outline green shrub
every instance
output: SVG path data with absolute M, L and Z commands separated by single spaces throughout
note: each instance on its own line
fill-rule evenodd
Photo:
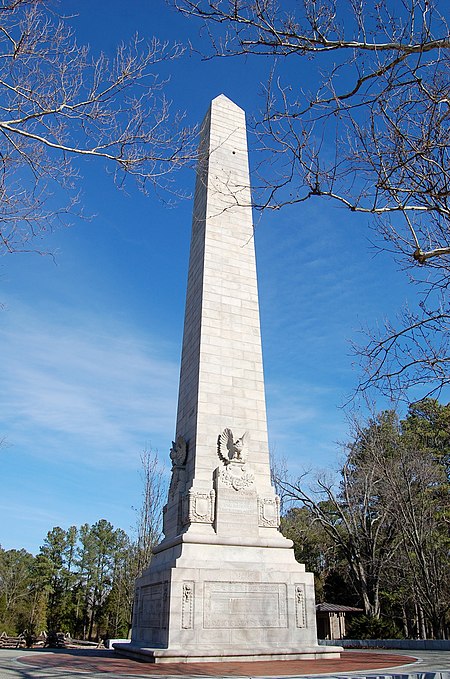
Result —
M 380 618 L 363 616 L 356 616 L 351 620 L 347 626 L 347 633 L 346 638 L 351 639 L 391 639 L 404 638 L 396 623 L 391 620 Z

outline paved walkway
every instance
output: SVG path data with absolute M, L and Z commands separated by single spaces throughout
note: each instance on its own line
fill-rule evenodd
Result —
M 50 650 L 36 649 L 27 651 L 19 650 L 0 650 L 0 679 L 48 679 L 54 677 L 69 679 L 80 679 L 83 675 L 98 679 L 118 679 L 124 677 L 152 677 L 159 679 L 166 677 L 241 677 L 311 677 L 319 675 L 323 678 L 328 677 L 358 677 L 406 679 L 412 677 L 419 679 L 450 679 L 450 652 L 429 651 L 420 653 L 420 657 L 405 656 L 404 652 L 388 651 L 345 651 L 340 660 L 269 661 L 154 665 L 119 657 L 112 651 L 91 649 L 87 650 Z

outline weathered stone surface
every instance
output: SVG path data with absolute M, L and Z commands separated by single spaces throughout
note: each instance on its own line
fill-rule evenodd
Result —
M 164 540 L 160 543 L 148 570 L 137 580 L 132 641 L 124 651 L 158 662 L 168 662 L 182 656 L 186 661 L 203 659 L 319 657 L 339 652 L 335 649 L 317 646 L 313 576 L 295 561 L 292 544 L 279 533 L 279 501 L 271 487 L 254 241 L 244 112 L 222 94 L 214 100 L 203 124 L 195 195 L 176 432 L 170 455 L 174 467 L 164 517 Z

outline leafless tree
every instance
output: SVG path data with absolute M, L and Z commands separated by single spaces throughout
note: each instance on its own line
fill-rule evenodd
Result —
M 399 421 L 395 411 L 386 411 L 361 422 L 355 416 L 351 421 L 352 428 L 350 441 L 346 446 L 346 459 L 340 471 L 339 481 L 320 475 L 311 483 L 305 475 L 295 482 L 285 478 L 279 481 L 290 498 L 304 505 L 335 546 L 336 554 L 345 558 L 351 578 L 367 615 L 378 617 L 381 611 L 380 593 L 384 590 L 394 597 L 403 613 L 405 630 L 418 632 L 423 638 L 446 638 L 450 602 L 448 576 L 448 543 L 449 489 L 447 461 L 442 449 L 448 440 L 447 406 L 438 406 L 437 402 L 427 401 L 419 408 L 411 408 L 406 419 Z M 443 417 L 432 422 L 423 417 L 434 412 Z
M 392 444 L 390 427 L 386 427 L 384 422 L 379 422 L 367 427 L 355 418 L 352 423 L 354 443 L 349 444 L 347 458 L 341 469 L 339 482 L 325 474 L 320 474 L 311 482 L 308 475 L 301 476 L 297 481 L 279 480 L 286 497 L 307 507 L 314 519 L 320 525 L 347 563 L 352 581 L 362 603 L 366 615 L 377 618 L 380 614 L 380 590 L 384 572 L 397 552 L 401 539 L 397 530 L 396 519 L 392 514 L 390 507 L 379 500 L 385 483 L 379 457 L 386 453 Z
M 164 95 L 164 81 L 157 76 L 159 66 L 180 56 L 184 50 L 179 44 L 170 45 L 153 38 L 148 44 L 136 36 L 130 44 L 121 44 L 112 60 L 101 54 L 93 56 L 88 47 L 79 45 L 70 27 L 70 20 L 55 13 L 64 6 L 39 0 L 3 0 L 0 4 L 0 154 L 0 252 L 40 251 L 39 239 L 59 222 L 65 223 L 78 201 L 80 163 L 75 159 L 96 159 L 103 162 L 120 188 L 132 176 L 144 192 L 153 187 L 170 187 L 170 173 L 191 158 L 191 131 L 182 125 L 182 117 L 171 113 L 169 103 Z
M 153 549 L 160 540 L 162 533 L 162 515 L 163 507 L 167 498 L 167 484 L 165 476 L 165 469 L 158 457 L 157 451 L 145 450 L 141 455 L 142 502 L 137 509 L 136 540 L 136 558 L 135 577 L 141 574 L 144 569 L 150 564 Z
M 368 344 L 358 348 L 366 374 L 359 387 L 362 392 L 375 384 L 391 395 L 424 384 L 432 394 L 450 382 L 448 332 L 450 310 L 447 292 L 450 268 L 449 143 L 450 84 L 448 79 L 450 38 L 445 18 L 446 2 L 440 0 L 302 0 L 297 3 L 272 0 L 172 0 L 181 13 L 201 19 L 213 45 L 208 56 L 253 55 L 273 60 L 272 74 L 266 86 L 265 108 L 256 128 L 258 144 L 268 162 L 260 166 L 260 186 L 254 202 L 261 208 L 277 209 L 286 204 L 300 203 L 315 197 L 325 198 L 355 213 L 371 216 L 383 248 L 392 252 L 409 271 L 413 281 L 420 284 L 420 303 L 412 310 L 405 309 L 397 324 L 389 323 L 378 332 L 369 331 Z M 304 71 L 316 75 L 317 89 L 305 91 Z

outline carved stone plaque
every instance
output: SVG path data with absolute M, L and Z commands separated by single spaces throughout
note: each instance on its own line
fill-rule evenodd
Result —
M 276 628 L 287 627 L 287 592 L 286 585 L 281 583 L 225 582 L 204 582 L 204 628 L 214 629 L 259 628 Z

